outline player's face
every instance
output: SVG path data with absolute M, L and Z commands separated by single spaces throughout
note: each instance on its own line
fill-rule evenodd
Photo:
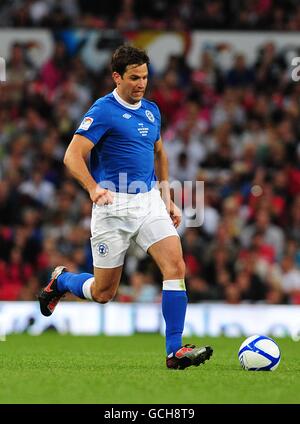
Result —
M 115 72 L 113 73 L 113 77 L 117 86 L 117 91 L 121 98 L 130 104 L 134 104 L 139 102 L 143 97 L 146 89 L 148 78 L 148 71 L 147 64 L 143 64 L 138 66 L 134 65 L 127 66 L 126 71 L 123 75 L 123 77 L 119 74 Z

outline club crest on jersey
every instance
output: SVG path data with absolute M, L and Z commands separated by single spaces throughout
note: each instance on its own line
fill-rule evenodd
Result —
M 79 129 L 86 130 L 88 130 L 92 123 L 94 119 L 90 117 L 85 117 L 81 123 Z
M 152 122 L 154 122 L 155 119 L 154 116 L 150 110 L 146 110 L 145 113 L 148 119 Z
M 97 246 L 97 252 L 100 256 L 104 257 L 108 255 L 109 250 L 107 245 L 104 243 L 99 243 Z

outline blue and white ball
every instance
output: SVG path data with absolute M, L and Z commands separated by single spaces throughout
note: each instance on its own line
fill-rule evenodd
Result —
M 239 349 L 238 356 L 240 362 L 243 369 L 251 371 L 274 371 L 278 366 L 280 362 L 281 356 L 280 351 L 278 346 L 274 340 L 266 336 L 260 335 L 253 335 L 255 336 L 248 337 L 242 344 Z

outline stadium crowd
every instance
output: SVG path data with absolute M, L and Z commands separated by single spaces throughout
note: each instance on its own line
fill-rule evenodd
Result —
M 300 27 L 300 6 L 298 0 L 168 0 L 111 0 L 107 3 L 94 0 L 1 0 L 0 26 L 29 27 L 46 27 L 54 29 L 61 29 L 69 27 L 75 27 L 99 29 L 112 28 L 122 31 L 151 29 L 162 30 L 221 29 L 273 30 L 298 31 Z
M 299 160 L 300 110 L 299 106 L 300 84 L 292 81 L 287 60 L 274 43 L 269 42 L 262 45 L 252 63 L 248 63 L 240 52 L 234 55 L 230 69 L 224 69 L 219 58 L 222 49 L 211 47 L 200 52 L 198 68 L 190 69 L 184 56 L 171 56 L 163 73 L 151 72 L 147 97 L 158 103 L 162 114 L 162 136 L 169 156 L 171 180 L 188 181 L 205 181 L 204 224 L 199 227 L 179 227 L 187 269 L 186 281 L 190 301 L 224 301 L 228 303 L 255 302 L 300 304 L 300 177 Z M 78 55 L 68 56 L 64 43 L 57 41 L 52 57 L 39 68 L 31 62 L 24 47 L 17 43 L 12 46 L 7 65 L 7 82 L 1 85 L 0 108 L 0 300 L 33 300 L 40 287 L 46 283 L 54 265 L 63 264 L 71 271 L 92 271 L 90 244 L 90 220 L 91 204 L 87 194 L 74 180 L 63 165 L 64 152 L 82 116 L 94 100 L 114 89 L 108 64 L 99 73 L 89 69 Z M 128 253 L 117 301 L 160 301 L 161 277 L 149 257 L 133 245 Z M 26 5 L 33 6 L 41 2 L 27 1 Z

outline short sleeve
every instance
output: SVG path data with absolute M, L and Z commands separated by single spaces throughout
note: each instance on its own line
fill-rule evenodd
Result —
M 158 123 L 157 126 L 157 132 L 156 141 L 158 141 L 161 137 L 161 115 L 158 107 L 155 103 L 156 108 L 155 115 L 156 118 Z
M 99 103 L 95 102 L 93 105 L 84 116 L 78 128 L 75 132 L 75 134 L 79 134 L 89 139 L 96 145 L 102 137 L 107 133 L 111 126 L 111 115 L 109 112 L 109 106 L 103 102 Z

